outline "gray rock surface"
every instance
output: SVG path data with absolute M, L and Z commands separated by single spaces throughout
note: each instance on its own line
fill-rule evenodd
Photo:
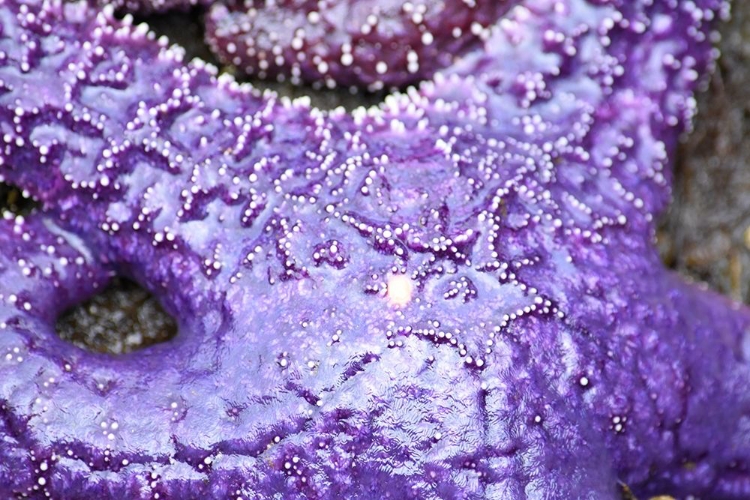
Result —
M 694 132 L 686 137 L 680 151 L 675 173 L 674 199 L 670 209 L 663 219 L 659 234 L 660 249 L 665 262 L 686 276 L 708 283 L 711 287 L 747 304 L 750 300 L 750 144 L 747 138 L 750 127 L 750 2 L 734 1 L 732 20 L 721 28 L 722 39 L 719 45 L 722 53 L 716 72 L 707 91 L 698 96 L 698 112 Z

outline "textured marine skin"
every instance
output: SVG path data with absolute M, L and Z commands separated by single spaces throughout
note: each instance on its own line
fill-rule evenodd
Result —
M 685 283 L 663 268 L 653 247 L 653 219 L 668 202 L 670 158 L 677 138 L 694 113 L 693 91 L 711 63 L 710 29 L 726 5 L 717 1 L 602 2 L 529 0 L 507 11 L 481 49 L 468 53 L 420 88 L 390 97 L 377 109 L 327 113 L 240 85 L 199 61 L 184 65 L 182 51 L 84 4 L 0 1 L 0 173 L 44 203 L 44 210 L 25 219 L 6 217 L 0 227 L 0 496 L 95 498 L 320 498 L 617 499 L 623 482 L 639 495 L 748 498 L 748 310 Z M 130 276 L 151 290 L 181 323 L 174 340 L 117 358 L 85 352 L 57 338 L 53 323 L 59 311 L 95 293 L 113 273 Z

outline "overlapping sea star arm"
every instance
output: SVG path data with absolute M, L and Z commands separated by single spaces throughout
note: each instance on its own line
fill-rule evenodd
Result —
M 208 6 L 216 0 L 83 0 L 89 2 L 93 8 L 115 8 L 119 11 L 138 14 L 163 13 L 170 10 L 181 10 L 186 11 L 191 8 L 197 6 Z
M 480 45 L 483 34 L 514 2 L 507 0 L 483 0 L 468 2 L 457 0 L 422 1 L 380 0 L 322 2 L 306 0 L 283 0 L 270 3 L 262 0 L 243 0 L 215 4 L 207 17 L 207 41 L 223 62 L 237 66 L 241 72 L 266 78 L 284 78 L 296 83 L 310 82 L 331 87 L 365 87 L 371 90 L 403 86 L 431 77 L 436 70 L 448 66 L 463 53 Z

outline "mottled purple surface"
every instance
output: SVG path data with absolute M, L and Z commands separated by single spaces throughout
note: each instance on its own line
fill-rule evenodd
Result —
M 653 219 L 669 200 L 669 163 L 677 137 L 694 112 L 693 89 L 711 61 L 708 34 L 723 2 L 602 2 L 529 0 L 507 12 L 480 50 L 469 53 L 417 90 L 389 97 L 379 109 L 326 113 L 240 85 L 198 62 L 185 66 L 179 49 L 156 43 L 143 31 L 81 5 L 0 3 L 0 119 L 3 129 L 0 171 L 6 180 L 27 189 L 45 205 L 45 212 L 3 221 L 0 236 L 0 494 L 103 498 L 209 497 L 275 498 L 620 498 L 620 481 L 642 495 L 748 498 L 748 311 L 686 284 L 663 268 L 653 247 Z M 61 310 L 97 292 L 112 274 L 129 275 L 154 293 L 181 323 L 174 340 L 118 357 L 87 353 L 55 336 L 54 321 Z

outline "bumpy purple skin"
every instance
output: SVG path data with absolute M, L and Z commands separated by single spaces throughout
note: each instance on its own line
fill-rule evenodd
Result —
M 638 493 L 737 499 L 750 496 L 748 413 L 749 311 L 683 282 L 663 268 L 652 245 L 654 219 L 669 199 L 669 163 L 677 137 L 694 113 L 692 93 L 712 59 L 708 33 L 726 5 L 716 0 L 599 2 L 530 0 L 506 13 L 485 44 L 415 91 L 391 97 L 378 109 L 326 113 L 240 85 L 199 62 L 183 65 L 181 49 L 157 43 L 144 31 L 80 4 L 0 2 L 0 122 L 3 128 L 0 173 L 44 202 L 45 213 L 2 221 L 0 235 L 0 494 L 81 498 L 410 498 L 432 499 L 619 498 L 621 482 Z M 118 358 L 84 352 L 56 338 L 53 321 L 60 310 L 95 293 L 114 272 L 131 276 L 156 294 L 181 325 L 175 340 Z
M 514 2 L 507 0 L 357 0 L 330 1 L 305 0 L 235 0 L 228 3 L 215 3 L 207 17 L 206 41 L 223 62 L 231 64 L 248 74 L 262 78 L 289 79 L 295 83 L 304 81 L 329 87 L 366 87 L 373 91 L 410 84 L 431 77 L 438 70 L 451 65 L 459 55 L 480 44 L 489 34 L 488 29 Z

